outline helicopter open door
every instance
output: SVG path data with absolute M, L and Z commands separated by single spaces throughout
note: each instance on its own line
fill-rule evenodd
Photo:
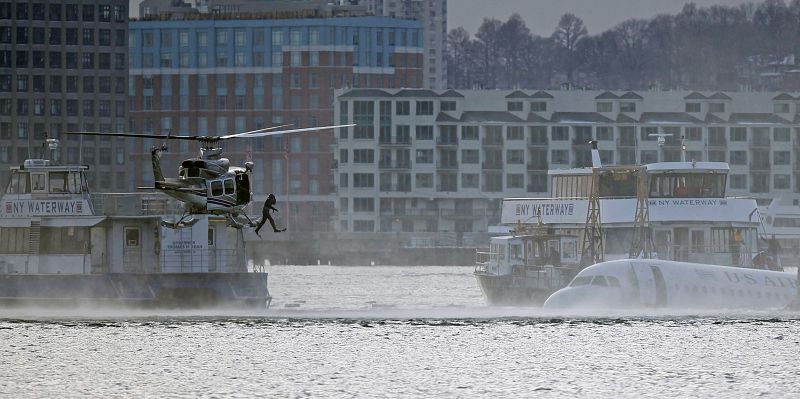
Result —
M 241 173 L 236 175 L 235 179 L 236 197 L 236 201 L 237 205 L 245 205 L 249 203 L 251 199 L 250 184 L 249 179 L 249 175 L 245 173 Z

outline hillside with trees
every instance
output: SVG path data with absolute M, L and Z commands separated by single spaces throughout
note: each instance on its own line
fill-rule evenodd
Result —
M 761 3 L 750 3 L 738 6 L 715 6 L 700 8 L 690 2 L 676 15 L 659 15 L 651 19 L 629 19 L 597 35 L 590 35 L 581 18 L 572 14 L 563 14 L 550 37 L 543 37 L 532 34 L 518 13 L 504 21 L 486 18 L 474 36 L 462 28 L 455 28 L 448 33 L 448 85 L 453 88 L 509 89 L 514 88 L 563 88 L 626 89 L 759 90 L 775 90 L 792 91 L 800 89 L 800 42 L 800 1 L 767 0 Z

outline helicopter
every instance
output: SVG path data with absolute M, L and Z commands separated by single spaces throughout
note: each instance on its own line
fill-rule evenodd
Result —
M 178 228 L 192 226 L 197 220 L 190 215 L 201 214 L 224 215 L 232 227 L 239 228 L 256 225 L 243 210 L 252 200 L 253 195 L 250 186 L 250 176 L 254 166 L 253 162 L 245 162 L 242 167 L 232 166 L 227 158 L 222 157 L 223 149 L 216 144 L 224 140 L 239 138 L 253 138 L 283 134 L 317 131 L 355 126 L 352 124 L 290 129 L 283 129 L 290 125 L 275 126 L 239 133 L 217 136 L 162 135 L 126 133 L 92 132 L 66 132 L 66 134 L 79 135 L 128 137 L 162 139 L 163 145 L 151 147 L 151 160 L 154 177 L 154 187 L 139 187 L 139 189 L 153 189 L 163 192 L 184 204 L 184 213 L 177 222 L 161 221 L 165 227 Z M 170 140 L 186 140 L 200 142 L 200 149 L 198 157 L 186 159 L 181 164 L 178 171 L 178 177 L 164 177 L 161 166 L 161 155 L 168 150 L 166 143 Z

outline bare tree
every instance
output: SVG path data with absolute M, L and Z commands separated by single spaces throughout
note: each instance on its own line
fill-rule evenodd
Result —
M 567 83 L 573 84 L 573 76 L 575 71 L 580 65 L 578 46 L 581 41 L 587 36 L 588 32 L 582 20 L 573 14 L 568 13 L 561 16 L 560 20 L 552 36 L 558 52 L 561 63 L 566 75 Z
M 483 75 L 482 83 L 485 88 L 497 88 L 497 74 L 499 62 L 499 53 L 498 34 L 502 24 L 500 20 L 485 18 L 476 35 L 477 43 L 477 47 L 480 52 Z

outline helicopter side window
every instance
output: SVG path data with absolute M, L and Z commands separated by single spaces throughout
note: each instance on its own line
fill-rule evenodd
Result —
M 213 181 L 212 180 L 211 185 L 212 196 L 219 196 L 223 194 L 223 185 L 221 181 Z
M 188 177 L 200 177 L 200 169 L 198 168 L 189 168 L 188 171 Z
M 224 180 L 224 191 L 225 195 L 233 195 L 235 192 L 234 183 L 233 179 L 228 179 Z

